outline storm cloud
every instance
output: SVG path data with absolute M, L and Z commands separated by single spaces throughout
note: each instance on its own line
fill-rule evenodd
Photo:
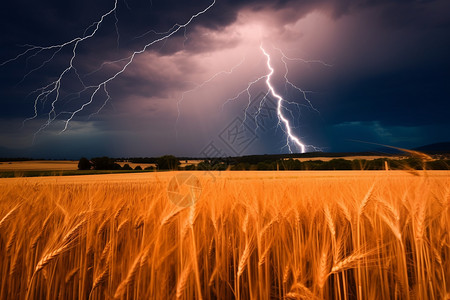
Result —
M 358 145 L 348 140 L 361 140 L 408 148 L 450 139 L 450 93 L 448 87 L 450 83 L 450 3 L 444 0 L 428 1 L 222 1 L 218 0 L 212 8 L 170 38 L 155 44 L 139 55 L 123 74 L 107 84 L 107 93 L 101 90 L 92 103 L 75 116 L 67 131 L 60 134 L 66 113 L 76 110 L 89 100 L 91 89 L 77 94 L 82 88 L 78 75 L 86 86 L 95 85 L 118 71 L 127 61 L 120 61 L 172 29 L 175 24 L 183 24 L 194 14 L 210 5 L 212 1 L 118 1 L 117 19 L 112 15 L 105 19 L 96 36 L 79 45 L 74 63 L 77 72 L 69 72 L 62 82 L 61 99 L 56 106 L 58 117 L 53 124 L 38 134 L 33 142 L 34 133 L 46 122 L 52 101 L 38 103 L 38 118 L 22 125 L 22 121 L 34 114 L 33 91 L 54 81 L 67 66 L 72 54 L 71 47 L 64 48 L 50 60 L 54 52 L 42 51 L 33 56 L 23 57 L 0 67 L 0 156 L 78 157 L 82 155 L 145 156 L 168 154 L 196 156 L 211 141 L 220 140 L 220 134 L 237 117 L 244 117 L 244 110 L 249 100 L 246 94 L 234 99 L 253 80 L 267 73 L 264 57 L 258 47 L 262 43 L 270 52 L 275 69 L 274 80 L 277 90 L 288 100 L 300 104 L 300 110 L 293 106 L 291 118 L 296 133 L 307 143 L 331 151 L 367 150 L 368 145 Z M 6 61 L 22 52 L 28 44 L 44 46 L 59 44 L 85 34 L 86 29 L 114 6 L 114 1 L 47 1 L 32 2 L 21 0 L 3 4 L 0 14 L 0 62 Z M 241 154 L 286 153 L 284 134 L 273 120 L 268 120 L 268 127 L 256 132 L 257 139 Z M 289 57 L 323 61 L 330 65 L 289 60 L 289 80 L 304 90 L 310 91 L 308 98 L 316 110 L 312 109 L 298 92 L 285 86 L 282 57 L 279 48 Z M 251 99 L 267 89 L 261 82 L 252 87 Z M 24 77 L 45 62 L 44 66 Z M 112 99 L 105 104 L 108 94 Z

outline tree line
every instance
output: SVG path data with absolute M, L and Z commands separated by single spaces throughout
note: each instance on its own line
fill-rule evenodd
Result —
M 127 162 L 122 166 L 118 164 L 116 159 L 104 156 L 102 157 L 97 157 L 89 159 L 83 157 L 79 160 L 78 167 L 79 170 L 138 170 L 143 170 L 141 166 L 137 166 L 133 169 Z M 175 156 L 171 155 L 166 155 L 155 159 L 154 162 L 158 170 L 176 170 L 180 164 L 179 160 Z M 150 166 L 145 168 L 145 170 L 154 170 L 154 167 Z
M 424 161 L 419 158 L 413 157 L 408 157 L 403 159 L 381 158 L 371 160 L 361 159 L 348 160 L 350 159 L 337 158 L 325 161 L 323 160 L 315 160 L 301 161 L 297 159 L 289 158 L 285 158 L 262 156 L 258 157 L 254 156 L 230 158 L 205 159 L 196 165 L 190 164 L 180 168 L 180 159 L 172 155 L 165 155 L 151 160 L 155 167 L 151 166 L 145 168 L 144 170 L 196 170 L 212 171 L 233 170 L 385 170 L 386 168 L 392 170 L 406 170 L 410 169 L 419 170 L 450 170 L 450 159 L 444 158 L 428 161 Z M 139 165 L 133 168 L 127 163 L 122 166 L 117 163 L 117 159 L 106 157 L 98 157 L 90 159 L 82 157 L 77 165 L 80 170 L 143 170 Z M 127 160 L 123 159 L 122 162 L 126 162 L 136 163 L 135 160 Z

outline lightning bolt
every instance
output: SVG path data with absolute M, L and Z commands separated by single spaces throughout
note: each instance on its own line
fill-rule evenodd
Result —
M 24 45 L 28 48 L 13 58 L 0 63 L 0 67 L 24 57 L 28 59 L 32 58 L 45 51 L 52 51 L 51 57 L 40 64 L 37 68 L 33 69 L 26 74 L 23 80 L 32 73 L 43 67 L 53 59 L 63 48 L 70 47 L 72 54 L 68 64 L 62 72 L 57 77 L 57 79 L 50 83 L 37 89 L 31 93 L 36 95 L 34 99 L 34 115 L 24 120 L 24 123 L 38 117 L 38 106 L 39 102 L 44 103 L 51 100 L 51 108 L 48 114 L 48 118 L 35 134 L 34 137 L 43 130 L 45 129 L 62 114 L 68 115 L 63 121 L 64 126 L 60 133 L 65 132 L 73 118 L 88 106 L 93 103 L 95 98 L 101 93 L 105 95 L 106 99 L 97 113 L 103 108 L 111 98 L 107 88 L 110 83 L 127 70 L 137 56 L 143 53 L 150 47 L 160 42 L 164 42 L 181 30 L 184 30 L 185 42 L 187 38 L 186 29 L 197 18 L 211 9 L 215 4 L 217 0 L 214 0 L 205 8 L 194 14 L 184 23 L 173 25 L 167 32 L 160 32 L 150 31 L 158 35 L 151 42 L 147 43 L 140 49 L 133 52 L 128 56 L 115 61 L 102 63 L 100 68 L 84 76 L 87 76 L 100 70 L 105 66 L 111 64 L 115 64 L 120 62 L 125 63 L 117 71 L 97 84 L 86 86 L 74 64 L 75 61 L 78 56 L 78 47 L 84 42 L 94 37 L 104 22 L 109 17 L 114 17 L 114 25 L 117 36 L 117 46 L 119 46 L 120 37 L 118 25 L 119 21 L 117 13 L 118 0 L 115 0 L 112 8 L 105 13 L 95 22 L 86 28 L 83 35 L 60 44 L 48 46 Z M 70 72 L 74 72 L 82 86 L 82 90 L 74 94 L 80 95 L 87 91 L 89 100 L 85 102 L 77 109 L 71 112 L 56 113 L 56 107 L 61 98 L 61 88 L 63 84 L 63 79 L 67 77 Z
M 313 145 L 305 145 L 294 132 L 293 128 L 288 118 L 283 113 L 283 111 L 287 111 L 294 119 L 294 114 L 286 105 L 294 105 L 301 111 L 299 107 L 303 104 L 286 100 L 276 92 L 271 81 L 273 75 L 275 71 L 271 64 L 271 57 L 261 44 L 259 48 L 266 59 L 267 73 L 256 78 L 250 81 L 245 88 L 233 97 L 226 100 L 222 105 L 222 111 L 226 104 L 239 98 L 246 93 L 248 97 L 248 103 L 244 110 L 245 113 L 243 123 L 246 123 L 247 112 L 250 107 L 252 94 L 250 90 L 252 86 L 263 80 L 265 80 L 267 91 L 259 103 L 259 106 L 255 115 L 255 121 L 261 113 L 265 100 L 269 94 L 275 98 L 277 103 L 277 112 L 278 124 L 286 135 L 286 143 L 284 147 L 287 147 L 290 153 L 293 153 L 292 144 L 296 146 L 300 151 L 302 153 L 306 152 L 307 148 L 311 148 L 314 151 L 322 151 L 322 149 Z M 286 90 L 289 85 L 291 87 L 302 94 L 303 98 L 309 105 L 305 105 L 318 113 L 320 113 L 313 105 L 308 96 L 309 91 L 304 90 L 292 83 L 288 78 L 288 74 L 289 70 L 287 60 L 292 61 L 298 61 L 308 64 L 317 63 L 327 67 L 332 67 L 328 64 L 319 60 L 306 60 L 298 58 L 291 58 L 285 55 L 281 49 L 274 47 L 277 50 L 282 54 L 281 61 L 283 62 L 285 69 L 284 77 Z M 258 130 L 258 123 L 257 121 L 255 130 Z
M 277 114 L 279 121 L 283 123 L 285 128 L 285 133 L 287 134 L 286 139 L 286 146 L 288 147 L 290 154 L 292 151 L 289 141 L 291 140 L 301 151 L 301 153 L 305 153 L 306 147 L 295 134 L 294 134 L 289 121 L 282 113 L 283 105 L 282 105 L 284 100 L 275 90 L 272 85 L 271 80 L 272 74 L 273 76 L 274 70 L 271 64 L 271 60 L 270 56 L 263 47 L 264 46 L 260 45 L 261 50 L 267 59 L 267 68 L 269 69 L 269 73 L 266 76 L 266 84 L 270 93 L 277 99 Z
M 285 88 L 287 92 L 287 86 L 289 86 L 297 91 L 302 94 L 304 100 L 308 103 L 307 107 L 312 108 L 315 112 L 320 113 L 313 105 L 308 96 L 309 93 L 313 93 L 311 91 L 307 91 L 301 88 L 294 84 L 288 79 L 288 75 L 289 71 L 287 60 L 300 62 L 308 65 L 313 64 L 319 64 L 325 67 L 332 67 L 332 65 L 325 62 L 321 60 L 307 60 L 300 58 L 293 58 L 289 57 L 280 49 L 276 47 L 272 47 L 281 53 L 281 61 L 283 62 L 285 69 L 284 80 L 285 78 Z M 300 114 L 300 109 L 299 107 L 301 104 L 284 99 L 282 100 L 288 103 L 288 104 L 297 106 Z M 322 148 L 311 145 L 306 146 L 311 148 L 315 151 L 323 151 Z M 263 50 L 263 51 L 267 58 L 268 54 Z M 288 110 L 292 117 L 292 111 Z

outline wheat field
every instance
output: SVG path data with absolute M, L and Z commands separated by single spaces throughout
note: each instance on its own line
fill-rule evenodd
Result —
M 169 199 L 167 189 L 174 172 L 135 174 L 94 175 L 90 176 L 0 179 L 0 299 L 335 299 L 450 299 L 450 172 L 440 171 L 408 173 L 399 171 L 234 172 L 195 172 L 201 193 L 192 193 L 189 187 L 183 191 L 197 198 L 193 205 L 185 207 L 176 205 Z

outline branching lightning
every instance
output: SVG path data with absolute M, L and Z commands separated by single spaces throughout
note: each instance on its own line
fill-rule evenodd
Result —
M 288 101 L 276 92 L 271 81 L 273 75 L 275 71 L 271 64 L 271 57 L 261 44 L 260 49 L 265 57 L 268 73 L 258 77 L 248 83 L 246 87 L 235 96 L 226 100 L 222 106 L 222 110 L 226 104 L 239 98 L 245 93 L 247 93 L 248 99 L 248 103 L 245 109 L 244 119 L 243 122 L 245 123 L 247 115 L 247 111 L 251 103 L 251 99 L 252 95 L 250 90 L 253 86 L 265 78 L 265 84 L 267 88 L 265 95 L 261 100 L 257 111 L 255 117 L 256 120 L 261 112 L 262 107 L 266 98 L 270 93 L 277 101 L 277 110 L 278 124 L 286 134 L 286 143 L 284 147 L 287 147 L 290 153 L 294 152 L 290 144 L 294 144 L 302 153 L 306 152 L 307 148 L 311 148 L 315 151 L 322 151 L 319 147 L 304 144 L 294 132 L 293 127 L 287 117 L 282 112 L 286 111 L 294 118 L 293 112 L 285 106 L 285 104 L 294 105 L 300 110 L 300 106 L 304 105 L 297 102 Z M 273 47 L 280 52 L 282 56 L 281 59 L 285 67 L 284 77 L 286 89 L 289 86 L 302 94 L 303 98 L 309 105 L 305 105 L 318 113 L 319 112 L 312 104 L 307 94 L 311 92 L 302 89 L 291 82 L 288 78 L 288 74 L 289 70 L 287 60 L 292 61 L 297 61 L 309 64 L 312 63 L 317 63 L 330 68 L 332 66 L 319 60 L 307 60 L 296 58 L 291 58 L 285 55 L 281 49 Z M 258 122 L 256 122 L 256 131 L 258 128 Z
M 74 72 L 83 87 L 77 94 L 89 91 L 89 100 L 84 103 L 77 109 L 71 112 L 63 112 L 69 115 L 64 121 L 64 125 L 60 133 L 66 131 L 70 123 L 76 115 L 82 111 L 89 105 L 93 103 L 95 97 L 103 90 L 107 98 L 98 112 L 102 109 L 111 98 L 107 88 L 108 84 L 126 71 L 128 67 L 132 64 L 136 56 L 143 53 L 150 47 L 160 42 L 164 42 L 183 28 L 186 39 L 186 30 L 193 20 L 210 10 L 215 4 L 217 0 L 213 0 L 209 6 L 191 16 L 186 23 L 173 25 L 167 32 L 160 33 L 154 32 L 160 36 L 147 43 L 139 50 L 135 51 L 130 55 L 116 61 L 103 63 L 94 73 L 102 69 L 105 65 L 120 62 L 125 62 L 123 66 L 113 74 L 104 80 L 94 85 L 86 86 L 76 68 L 74 62 L 78 55 L 78 46 L 82 43 L 94 37 L 103 23 L 105 19 L 111 16 L 114 18 L 114 24 L 117 37 L 117 44 L 119 45 L 120 38 L 119 33 L 117 12 L 118 0 L 115 0 L 113 7 L 99 18 L 99 20 L 88 26 L 84 32 L 83 36 L 77 37 L 61 44 L 46 46 L 26 45 L 27 49 L 16 56 L 0 64 L 0 67 L 24 57 L 32 58 L 44 51 L 54 51 L 51 57 L 36 68 L 27 73 L 24 78 L 43 67 L 55 57 L 63 48 L 70 47 L 72 54 L 68 64 L 62 72 L 58 75 L 56 80 L 36 90 L 30 94 L 36 94 L 34 101 L 34 115 L 24 120 L 24 122 L 38 118 L 38 106 L 39 102 L 51 101 L 51 108 L 48 114 L 47 120 L 39 129 L 35 134 L 35 136 L 50 125 L 60 114 L 56 114 L 56 106 L 59 100 L 60 102 L 62 81 L 70 72 Z
M 285 55 L 285 53 L 280 49 L 276 47 L 273 48 L 277 50 L 282 54 L 281 61 L 283 62 L 285 69 L 284 78 L 286 91 L 288 86 L 294 89 L 303 95 L 303 99 L 308 103 L 308 107 L 312 109 L 318 113 L 320 113 L 313 105 L 308 96 L 309 91 L 304 90 L 299 87 L 291 82 L 288 77 L 289 70 L 287 60 L 292 61 L 296 61 L 301 62 L 307 64 L 319 64 L 326 67 L 332 67 L 332 65 L 326 63 L 320 60 L 307 60 L 300 58 L 291 58 Z M 277 102 L 281 105 L 278 109 L 279 113 L 281 112 L 282 102 L 284 101 L 290 104 L 294 104 L 298 109 L 301 104 L 293 102 L 283 99 Z M 268 59 L 268 67 L 270 64 L 270 57 L 267 52 L 263 49 L 261 44 L 261 48 L 265 55 Z M 322 151 L 322 149 L 318 147 L 311 145 L 307 145 L 315 151 Z M 302 153 L 304 152 L 306 147 L 299 147 L 302 149 Z M 297 144 L 296 140 L 294 138 L 293 141 Z M 289 145 L 287 142 L 287 145 L 290 151 Z M 292 115 L 292 111 L 288 111 Z M 286 126 L 288 126 L 284 121 Z
M 270 71 L 266 78 L 266 83 L 271 94 L 271 95 L 277 99 L 277 114 L 279 121 L 283 123 L 285 127 L 285 131 L 287 135 L 286 138 L 286 145 L 292 154 L 292 150 L 289 141 L 291 140 L 295 145 L 299 147 L 303 154 L 307 148 L 293 132 L 289 120 L 283 115 L 282 110 L 283 106 L 282 104 L 284 100 L 281 96 L 277 94 L 271 83 L 271 78 L 274 72 L 274 70 L 271 65 L 271 61 L 270 56 L 261 45 L 260 48 L 262 52 L 263 52 L 267 59 L 267 66 Z

